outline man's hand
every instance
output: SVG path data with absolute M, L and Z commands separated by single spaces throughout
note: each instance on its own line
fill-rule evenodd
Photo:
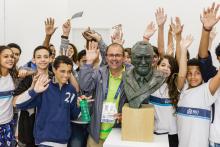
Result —
M 121 123 L 122 119 L 122 113 L 118 113 L 114 115 L 115 119 L 116 119 L 116 123 Z
M 217 7 L 214 2 L 211 7 L 212 8 L 208 7 L 209 8 L 205 9 L 204 8 L 203 15 L 200 15 L 200 19 L 202 23 L 205 30 L 209 31 L 213 30 L 212 29 L 219 20 L 220 18 L 220 16 L 217 16 L 217 13 L 220 5 L 218 3 Z
M 90 41 L 87 49 L 86 50 L 86 58 L 87 64 L 94 64 L 95 60 L 99 57 L 99 54 L 98 43 L 94 41 Z
M 52 36 L 54 32 L 55 32 L 57 28 L 54 27 L 54 22 L 55 22 L 53 18 L 46 18 L 48 19 L 44 22 L 45 24 L 45 31 L 46 35 L 51 36 Z

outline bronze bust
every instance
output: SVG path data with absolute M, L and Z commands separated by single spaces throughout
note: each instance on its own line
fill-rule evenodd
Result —
M 124 85 L 125 93 L 127 97 L 129 103 L 129 107 L 134 108 L 139 108 L 141 107 L 141 103 L 146 99 L 154 92 L 163 84 L 165 80 L 165 76 L 160 72 L 153 69 L 152 65 L 153 57 L 153 50 L 152 46 L 148 43 L 141 41 L 139 42 L 138 42 L 132 47 L 131 52 L 132 63 L 134 67 L 127 71 L 124 75 L 124 80 L 125 78 Z

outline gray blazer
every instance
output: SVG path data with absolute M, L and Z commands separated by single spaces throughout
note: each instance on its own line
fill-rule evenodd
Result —
M 103 104 L 103 102 L 105 98 L 106 87 L 108 83 L 107 83 L 109 75 L 109 68 L 108 66 L 104 66 L 98 69 L 94 70 L 92 67 L 92 65 L 86 64 L 85 65 L 81 67 L 79 74 L 79 81 L 80 87 L 82 91 L 85 95 L 92 95 L 95 101 L 93 102 L 92 109 L 91 118 L 91 122 L 89 126 L 89 132 L 92 137 L 97 143 L 99 142 L 99 138 L 101 123 L 101 116 Z M 122 90 L 121 90 L 119 103 L 118 112 L 121 113 L 122 111 L 122 107 L 126 101 L 126 96 L 124 90 L 124 86 L 122 86 Z M 130 66 L 131 65 L 126 65 L 126 71 Z M 115 127 L 117 127 L 120 125 L 116 124 L 115 123 Z

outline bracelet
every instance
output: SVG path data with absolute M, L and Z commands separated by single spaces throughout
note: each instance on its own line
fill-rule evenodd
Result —
M 203 25 L 203 29 L 207 32 L 208 32 L 212 31 L 212 27 L 211 29 L 206 29 Z
M 66 36 L 62 35 L 61 38 L 66 39 L 68 39 L 68 36 Z

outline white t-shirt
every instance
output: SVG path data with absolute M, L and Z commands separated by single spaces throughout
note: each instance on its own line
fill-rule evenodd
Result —
M 196 87 L 182 91 L 178 104 L 177 113 L 178 139 L 179 137 L 179 147 L 208 147 L 209 141 L 208 142 L 209 135 L 209 131 L 211 116 L 211 105 L 215 102 L 216 98 L 216 94 L 212 96 L 209 90 L 209 82 Z M 180 111 L 181 108 L 184 111 Z
M 218 97 L 218 98 L 215 103 L 215 109 L 214 122 L 211 124 L 210 129 L 210 141 L 216 143 L 220 144 L 220 97 L 219 99 L 220 95 L 219 93 L 217 97 Z
M 8 123 L 12 120 L 13 116 L 13 110 L 12 97 L 12 93 L 15 87 L 14 88 L 14 83 L 11 76 L 10 75 L 9 73 L 8 75 L 4 77 L 5 76 L 1 76 L 0 79 L 0 124 L 4 124 Z
M 175 110 L 172 104 L 171 103 L 168 93 L 168 88 L 167 83 L 164 83 L 159 89 L 152 94 L 151 95 L 149 103 L 153 104 L 155 109 L 155 114 L 154 119 L 155 117 L 154 132 L 161 134 L 159 133 L 167 133 L 171 135 L 176 134 L 177 134 L 177 126 Z

